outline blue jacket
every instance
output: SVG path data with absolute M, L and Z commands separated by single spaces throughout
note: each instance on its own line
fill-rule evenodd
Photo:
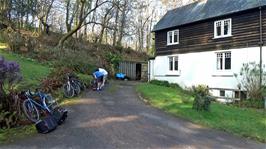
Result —
M 103 77 L 105 75 L 99 71 L 97 71 L 92 74 L 97 78 Z

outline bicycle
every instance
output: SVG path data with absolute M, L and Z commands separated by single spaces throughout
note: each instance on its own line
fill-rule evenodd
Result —
M 41 111 L 45 114 L 52 114 L 53 110 L 58 107 L 59 107 L 57 102 L 54 100 L 53 100 L 52 96 L 38 91 L 35 93 L 33 93 L 29 90 L 24 93 L 24 94 L 26 98 L 23 102 L 22 105 L 23 111 L 26 117 L 32 122 L 36 122 L 40 120 L 40 111 Z
M 73 78 L 75 77 L 69 75 L 68 73 L 67 77 L 67 81 L 63 86 L 63 88 L 64 96 L 68 98 L 74 97 L 76 95 L 80 94 L 81 90 L 81 88 L 77 81 L 74 80 L 77 80 Z

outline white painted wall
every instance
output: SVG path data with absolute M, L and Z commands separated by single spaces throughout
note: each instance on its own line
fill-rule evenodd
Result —
M 220 88 L 233 89 L 237 89 L 238 80 L 232 75 L 235 73 L 239 73 L 243 63 L 251 62 L 255 62 L 259 63 L 259 47 L 250 48 L 232 49 L 227 51 L 231 51 L 231 71 L 220 71 L 220 72 L 216 70 L 216 52 L 222 52 L 220 51 L 202 52 L 196 53 L 180 54 L 178 55 L 179 61 L 179 72 L 173 74 L 168 71 L 169 65 L 168 57 L 174 55 L 161 56 L 157 56 L 153 62 L 152 60 L 153 67 L 150 68 L 154 75 L 150 77 L 159 80 L 166 80 L 173 83 L 177 83 L 185 88 L 201 84 L 207 85 L 211 88 Z M 263 47 L 263 64 L 266 64 L 266 47 Z M 226 92 L 226 96 L 230 97 L 233 96 L 233 92 Z M 213 90 L 213 93 L 216 97 L 219 92 Z M 228 75 L 225 77 L 220 75 Z M 180 76 L 173 76 L 178 75 Z
M 149 77 L 148 75 L 148 81 L 150 81 L 155 79 L 154 76 L 155 78 L 154 71 L 154 60 L 149 60 L 148 65 L 148 73 Z

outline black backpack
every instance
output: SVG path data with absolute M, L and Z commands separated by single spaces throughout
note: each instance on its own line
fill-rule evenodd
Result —
M 52 116 L 53 116 L 56 121 L 58 125 L 60 125 L 66 120 L 68 112 L 67 110 L 63 108 L 58 107 L 54 109 L 53 112 Z
M 42 134 L 48 133 L 54 130 L 55 130 L 58 125 L 57 122 L 53 116 L 48 115 L 48 116 L 43 119 L 44 120 L 38 120 L 40 121 L 36 122 L 35 126 L 37 130 L 40 133 L 44 133 Z

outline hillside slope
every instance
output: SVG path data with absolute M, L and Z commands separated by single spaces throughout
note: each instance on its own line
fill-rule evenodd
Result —
M 31 59 L 22 57 L 20 55 L 9 52 L 4 50 L 5 48 L 5 47 L 2 43 L 2 46 L 0 46 L 0 56 L 4 56 L 3 57 L 8 60 L 15 61 L 20 65 L 20 69 L 23 76 L 23 80 L 19 85 L 18 87 L 20 88 L 35 87 L 38 85 L 39 85 L 40 80 L 46 77 L 50 72 L 50 68 L 47 66 L 41 64 Z
M 120 61 L 145 61 L 148 59 L 148 55 L 143 52 L 134 51 L 133 49 L 129 48 L 125 48 L 118 46 L 114 46 L 96 43 L 91 43 L 88 41 L 82 39 L 72 38 L 68 39 L 63 49 L 60 49 L 56 46 L 59 40 L 62 35 L 57 33 L 50 33 L 49 35 L 43 34 L 39 35 L 33 32 L 21 30 L 19 33 L 9 33 L 8 38 L 4 39 L 10 46 L 8 47 L 15 47 L 16 49 L 8 48 L 24 54 L 24 56 L 29 57 L 38 61 L 50 63 L 55 67 L 66 67 L 71 68 L 81 73 L 90 73 L 94 68 L 98 67 L 102 67 L 106 68 L 109 72 L 114 73 Z M 19 42 L 11 43 L 16 40 L 20 42 L 19 48 L 16 48 Z

